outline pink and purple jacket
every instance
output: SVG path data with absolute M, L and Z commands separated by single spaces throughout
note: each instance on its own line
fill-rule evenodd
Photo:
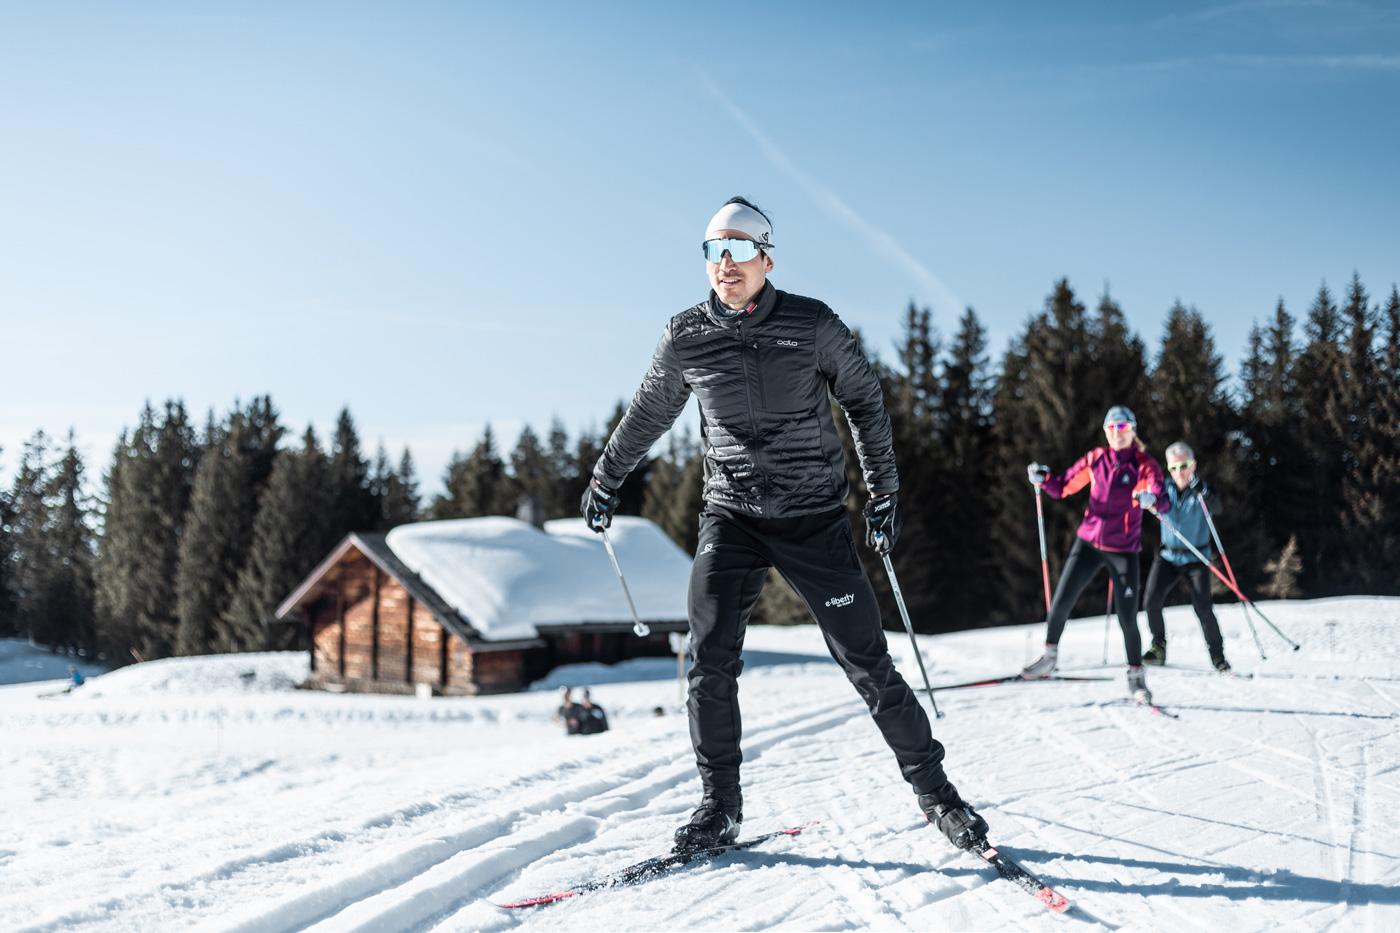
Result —
M 1089 451 L 1063 474 L 1048 476 L 1041 487 L 1045 493 L 1058 500 L 1089 486 L 1089 501 L 1077 533 L 1079 538 L 1101 550 L 1119 552 L 1136 552 L 1141 550 L 1142 511 L 1133 496 L 1137 491 L 1151 491 L 1157 498 L 1156 508 L 1161 514 L 1170 510 L 1170 500 L 1166 493 L 1162 470 L 1152 458 L 1132 446 L 1120 452 L 1102 446 Z

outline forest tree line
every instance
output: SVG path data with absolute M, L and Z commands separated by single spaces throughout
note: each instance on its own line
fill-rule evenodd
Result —
M 1101 418 L 1111 404 L 1128 404 L 1153 457 L 1181 438 L 1196 450 L 1200 473 L 1221 495 L 1219 530 L 1245 592 L 1274 598 L 1400 593 L 1400 301 L 1396 288 L 1376 304 L 1355 275 L 1341 297 L 1321 286 L 1299 326 L 1282 301 L 1251 331 L 1237 378 L 1227 375 L 1209 326 L 1198 310 L 1177 303 L 1168 312 L 1152 353 L 1108 293 L 1090 310 L 1062 279 L 992 367 L 979 317 L 968 308 L 951 335 L 935 331 L 929 310 L 909 306 L 893 360 L 871 356 L 884 388 L 897 442 L 902 528 L 894 560 L 916 629 L 933 632 L 1038 619 L 1043 611 L 1033 496 L 1023 466 L 1034 459 L 1061 470 L 1102 440 Z M 453 454 L 439 496 L 423 499 L 410 452 L 366 454 L 348 409 L 324 444 L 311 428 L 292 436 L 265 395 L 197 425 L 181 400 L 146 407 L 120 438 L 99 483 L 91 483 L 71 432 L 63 443 L 37 431 L 20 452 L 12 486 L 0 492 L 0 633 L 117 664 L 168 656 L 285 648 L 300 643 L 298 627 L 269 622 L 276 606 L 349 531 L 380 531 L 415 520 L 516 514 L 522 499 L 534 499 L 546 518 L 574 516 L 593 464 L 625 408 L 619 403 L 604 429 L 571 435 L 557 419 L 543 435 L 526 426 L 509 452 L 501 450 L 489 426 L 471 449 Z M 691 554 L 697 534 L 702 464 L 692 404 L 661 454 L 640 464 L 622 490 L 620 513 L 647 515 Z M 1070 548 L 1082 503 L 1046 503 L 1052 573 Z M 799 601 L 774 574 L 754 621 L 795 622 L 806 618 Z M 864 554 L 889 622 L 898 623 L 882 567 Z M 860 472 L 847 439 L 853 521 L 864 499 Z M 1094 612 L 1104 597 L 1090 592 L 1079 609 Z M 1155 549 L 1157 532 L 1150 522 L 1146 550 Z

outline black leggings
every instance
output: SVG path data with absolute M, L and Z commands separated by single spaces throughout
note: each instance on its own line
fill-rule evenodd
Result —
M 1166 644 L 1166 635 L 1162 610 L 1167 596 L 1179 579 L 1186 580 L 1192 604 L 1201 625 L 1209 653 L 1213 656 L 1223 654 L 1222 638 L 1212 606 L 1210 587 L 1211 579 L 1208 566 L 1198 562 L 1186 565 L 1172 563 L 1159 555 L 1154 562 L 1148 576 L 1145 605 L 1149 626 L 1154 643 Z
M 1075 603 L 1101 567 L 1107 568 L 1113 587 L 1114 602 L 1123 636 L 1127 663 L 1134 666 L 1141 664 L 1141 641 L 1136 619 L 1140 573 L 1138 553 L 1134 552 L 1117 552 L 1101 550 L 1077 538 L 1057 584 L 1048 619 L 1047 644 L 1058 644 L 1066 622 Z
M 838 506 L 829 512 L 793 518 L 761 519 L 708 511 L 703 512 L 689 589 L 689 618 L 691 635 L 688 708 L 692 740 L 703 785 L 707 791 L 730 789 L 739 785 L 741 723 L 737 692 L 746 624 L 772 567 L 778 570 L 804 602 L 821 631 L 830 652 L 866 704 L 906 778 L 918 794 L 940 793 L 947 781 L 942 764 L 945 748 L 932 737 L 930 723 L 917 696 L 895 668 L 889 653 L 876 597 L 859 559 L 845 508 Z

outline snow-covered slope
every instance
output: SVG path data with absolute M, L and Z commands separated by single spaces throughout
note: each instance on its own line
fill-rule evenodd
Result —
M 1111 681 L 988 687 L 940 694 L 950 775 L 987 816 L 997 843 L 1074 900 L 1068 919 L 1051 914 L 928 829 L 863 707 L 810 628 L 751 630 L 743 682 L 746 833 L 819 819 L 809 833 L 626 889 L 593 894 L 537 911 L 502 912 L 489 903 L 549 891 L 666 849 L 669 835 L 699 797 L 683 716 L 677 713 L 673 660 L 633 661 L 614 669 L 559 671 L 542 690 L 510 697 L 434 699 L 315 694 L 277 688 L 299 675 L 300 656 L 268 655 L 148 664 L 94 679 L 74 694 L 38 700 L 38 685 L 0 688 L 0 929 L 472 930 L 539 929 L 982 929 L 1121 926 L 1137 929 L 1400 929 L 1400 600 L 1356 599 L 1263 604 L 1264 611 L 1304 646 L 1296 654 L 1268 635 L 1262 663 L 1237 609 L 1219 607 L 1231 660 L 1253 680 L 1205 674 L 1205 649 L 1189 608 L 1168 610 L 1173 669 L 1150 672 L 1150 684 L 1178 721 L 1113 702 L 1124 693 L 1121 666 L 1101 670 L 1102 618 L 1072 622 L 1061 647 L 1066 667 Z M 1043 634 L 1037 625 L 922 639 L 936 683 L 1013 671 Z M 551 720 L 557 683 L 590 683 L 615 725 L 605 736 L 565 737 Z M 905 636 L 890 635 L 904 671 L 917 678 Z

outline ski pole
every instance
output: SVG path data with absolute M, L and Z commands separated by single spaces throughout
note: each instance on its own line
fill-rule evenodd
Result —
M 618 560 L 606 526 L 593 525 L 601 532 L 606 549 L 616 575 L 621 585 L 634 621 L 633 631 L 639 637 L 644 637 L 650 634 L 650 629 L 640 619 Z
M 882 558 L 903 623 L 910 638 L 914 656 L 918 664 L 936 720 L 944 718 L 944 714 L 938 710 L 935 697 L 926 670 L 894 568 L 888 553 L 882 553 Z M 876 531 L 874 536 L 877 546 L 883 535 Z
M 1148 509 L 1152 514 L 1182 542 L 1193 555 L 1210 569 L 1241 601 L 1245 603 L 1284 640 L 1292 646 L 1294 651 L 1300 650 L 1300 645 L 1290 639 L 1251 601 L 1192 544 L 1178 529 L 1168 521 L 1164 520 L 1154 509 Z
M 1041 487 L 1037 485 L 1035 489 L 1037 519 L 1045 601 L 1048 621 L 1051 610 L 1051 592 L 1049 576 L 1045 529 L 1043 514 Z
M 1105 623 L 1103 649 L 1103 664 L 1107 666 L 1108 660 L 1108 649 L 1109 645 L 1111 612 L 1113 601 L 1113 581 L 1110 576 L 1108 583 L 1106 608 L 1105 613 Z
M 1237 581 L 1212 518 L 1211 513 L 1205 501 L 1205 496 L 1198 493 L 1197 497 L 1217 550 L 1220 553 L 1231 583 L 1237 585 Z M 1241 603 L 1242 611 L 1262 660 L 1267 660 L 1267 656 L 1264 651 L 1247 604 Z

